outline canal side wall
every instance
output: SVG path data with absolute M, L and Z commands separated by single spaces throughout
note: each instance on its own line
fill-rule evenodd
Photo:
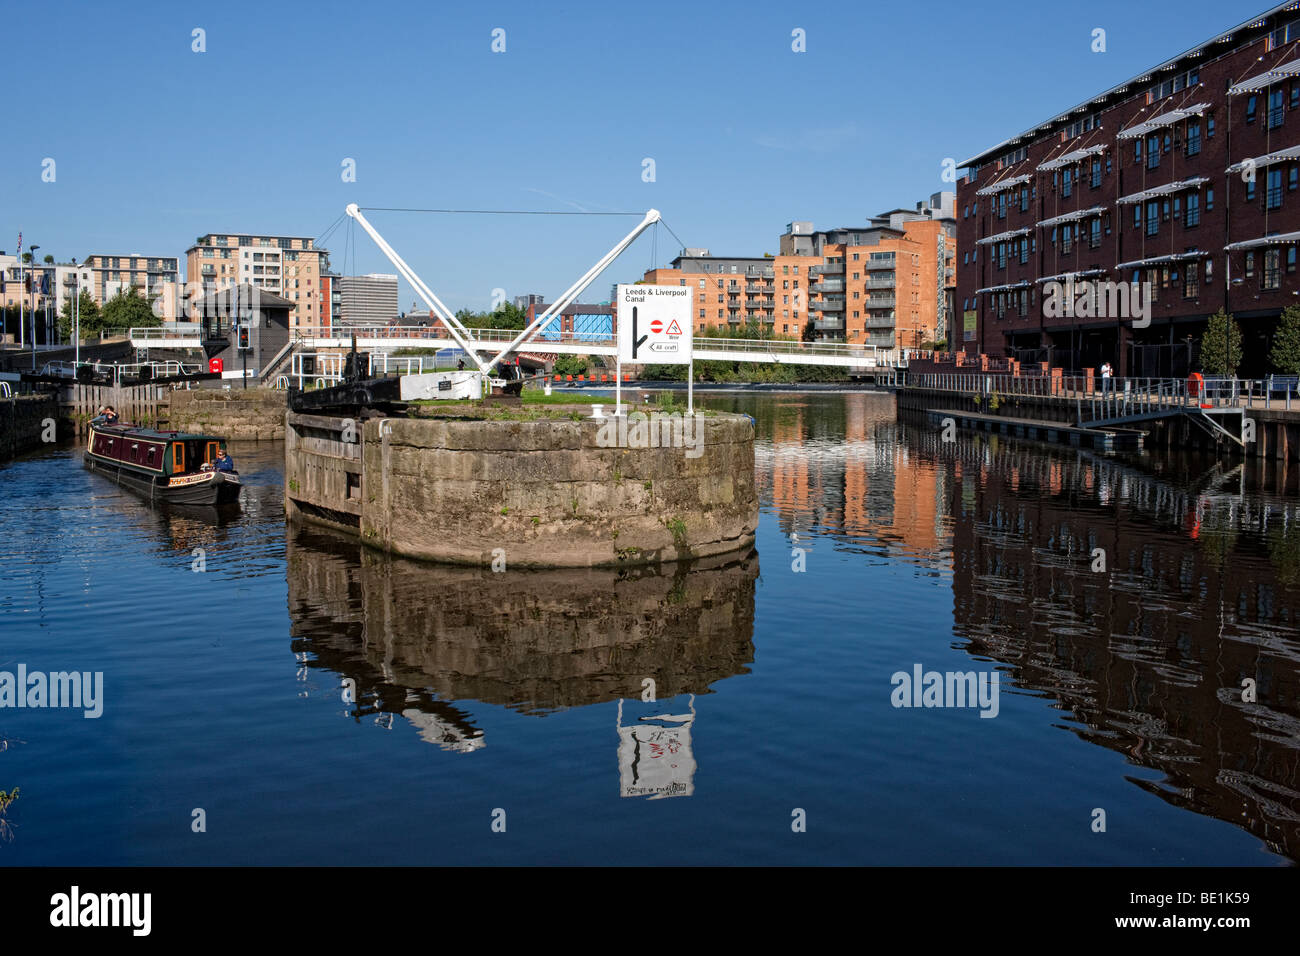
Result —
M 57 427 L 59 416 L 59 405 L 57 397 L 50 395 L 22 395 L 0 399 L 0 462 L 42 445 L 48 422 L 53 421 Z
M 593 419 L 492 420 L 414 419 L 369 420 L 357 426 L 359 442 L 349 447 L 340 439 L 347 420 L 287 414 L 286 489 L 289 516 L 352 531 L 368 546 L 404 556 L 448 563 L 484 566 L 503 561 L 505 567 L 591 567 L 646 564 L 727 554 L 752 547 L 759 513 L 754 479 L 753 424 L 746 415 L 702 416 L 702 439 L 696 447 L 608 447 L 609 427 Z
M 215 434 L 230 440 L 253 440 L 262 441 L 281 440 L 285 438 L 286 391 L 261 388 L 236 388 L 228 390 L 220 389 L 173 390 L 170 395 L 170 406 L 166 415 L 168 429 Z

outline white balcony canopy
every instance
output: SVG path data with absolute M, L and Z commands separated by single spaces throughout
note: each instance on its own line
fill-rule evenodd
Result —
M 1227 168 L 1226 173 L 1234 173 L 1242 171 L 1251 163 L 1258 168 L 1300 157 L 1300 146 L 1294 146 L 1234 164 Z
M 1224 247 L 1225 251 L 1232 251 L 1256 248 L 1273 245 L 1292 244 L 1300 241 L 1300 232 L 1291 232 L 1262 237 L 1230 244 Z
M 1079 210 L 1038 222 L 1036 226 L 1047 227 L 1102 215 L 1107 211 L 1105 207 L 1095 206 L 1084 210 Z
M 1200 251 L 1170 254 L 1122 263 L 1116 266 L 1116 270 L 1122 270 L 1164 263 L 1204 257 L 1208 253 Z
M 1191 106 L 1170 111 L 1150 119 L 1135 126 L 1117 132 L 1117 139 L 1130 139 L 1139 137 L 1156 130 L 1164 128 L 1191 116 L 1201 115 L 1211 104 L 1205 103 L 1199 103 Z
M 1265 89 L 1270 85 L 1281 81 L 1289 77 L 1300 75 L 1300 59 L 1296 59 L 1232 86 L 1227 92 L 1228 97 L 1248 92 L 1255 92 Z
M 1041 172 L 1054 170 L 1082 160 L 1090 156 L 1104 152 L 1107 147 L 1102 144 L 1082 149 L 1078 149 L 1046 161 L 1038 166 L 1037 170 Z
M 1093 276 L 1103 275 L 1109 270 L 1103 269 L 1092 269 L 1076 272 L 1070 272 L 1037 279 L 1036 283 L 1059 282 L 1069 281 L 1075 279 L 1092 277 Z
M 1027 280 L 1023 280 L 1013 284 L 1007 284 L 977 289 L 975 294 L 980 294 L 1012 290 L 1029 287 L 1031 283 Z
M 1209 181 L 1207 177 L 1195 177 L 1190 179 L 1167 184 L 1122 197 L 1117 201 L 1120 205 L 1140 203 L 1146 200 L 1160 197 L 1195 188 Z
M 992 236 L 976 240 L 977 245 L 996 243 L 1029 234 L 1033 229 L 1028 228 L 1008 231 Z
M 1030 181 L 1032 177 L 1027 174 L 1009 178 L 986 186 L 976 191 L 977 196 L 991 195 L 1014 187 Z

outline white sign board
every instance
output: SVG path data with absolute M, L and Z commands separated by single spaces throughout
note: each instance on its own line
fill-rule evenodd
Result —
M 690 286 L 632 285 L 617 286 L 618 358 L 620 362 L 634 364 L 688 364 L 692 356 L 692 328 L 693 290 Z

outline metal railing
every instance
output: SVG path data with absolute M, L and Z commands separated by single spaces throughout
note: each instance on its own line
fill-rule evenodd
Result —
M 1019 397 L 1055 397 L 1074 402 L 1081 421 L 1102 420 L 1152 414 L 1184 408 L 1207 409 L 1293 409 L 1293 400 L 1300 406 L 1300 384 L 1295 376 L 1276 376 L 1265 379 L 1207 378 L 1193 386 L 1186 379 L 1133 377 L 1104 379 L 1100 376 L 1020 374 L 965 369 L 946 372 L 908 374 L 908 385 L 984 396 Z

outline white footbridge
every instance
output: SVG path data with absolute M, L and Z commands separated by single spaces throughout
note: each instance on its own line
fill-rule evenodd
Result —
M 618 348 L 613 337 L 559 330 L 557 320 L 582 292 L 650 226 L 660 221 L 659 211 L 649 209 L 642 221 L 524 330 L 468 329 L 369 223 L 354 203 L 345 210 L 371 237 L 430 310 L 430 325 L 392 325 L 361 327 L 295 327 L 291 330 L 293 347 L 284 357 L 326 353 L 351 347 L 354 336 L 358 350 L 386 356 L 403 349 L 460 349 L 484 376 L 510 354 L 545 358 L 564 353 L 615 357 Z M 696 337 L 693 349 L 695 360 L 834 366 L 867 373 L 906 366 L 906 351 L 863 344 Z M 203 346 L 198 323 L 179 323 L 163 328 L 131 328 L 131 344 L 137 348 L 197 349 Z M 301 362 L 292 362 L 296 372 Z

